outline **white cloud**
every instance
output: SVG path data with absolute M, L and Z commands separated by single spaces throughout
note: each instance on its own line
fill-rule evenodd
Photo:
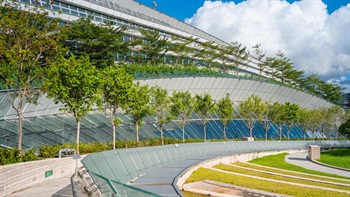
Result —
M 338 9 L 330 15 L 327 12 L 326 5 L 320 0 L 307 0 L 297 1 L 291 4 L 285 1 L 275 0 L 248 0 L 237 4 L 233 2 L 209 1 L 205 1 L 204 3 L 191 18 L 185 19 L 186 22 L 218 37 L 228 42 L 237 41 L 249 47 L 261 42 L 261 47 L 266 51 L 268 56 L 274 56 L 277 50 L 284 52 L 292 61 L 297 69 L 306 71 L 307 74 L 316 73 L 326 80 L 338 78 L 345 75 L 350 76 L 350 3 Z

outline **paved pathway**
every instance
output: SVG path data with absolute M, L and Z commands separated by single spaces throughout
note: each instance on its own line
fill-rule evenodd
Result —
M 350 172 L 342 170 L 324 166 L 310 161 L 307 158 L 308 152 L 301 152 L 297 153 L 292 153 L 288 155 L 285 157 L 285 161 L 292 164 L 297 165 L 304 168 L 314 170 L 337 175 L 348 177 L 350 178 Z
M 71 183 L 70 176 L 65 176 L 67 177 L 58 178 L 47 181 L 40 183 L 37 184 L 27 188 L 25 188 L 16 192 L 6 196 L 7 197 L 73 197 L 72 188 Z M 87 195 L 80 192 L 80 184 L 77 179 L 74 179 L 76 187 L 79 187 L 77 191 L 79 196 L 83 197 L 87 197 Z

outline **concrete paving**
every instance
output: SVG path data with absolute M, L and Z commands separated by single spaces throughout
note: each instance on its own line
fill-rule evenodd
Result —
M 58 178 L 47 181 L 40 183 L 37 184 L 27 188 L 25 188 L 16 192 L 6 196 L 7 197 L 73 197 L 72 188 L 71 183 L 70 176 L 65 176 L 67 177 Z M 78 193 L 78 196 L 85 197 L 87 197 L 87 195 L 80 192 L 80 184 L 78 180 L 74 180 L 74 184 L 76 185 Z
M 285 157 L 285 161 L 292 164 L 297 165 L 304 168 L 312 170 L 314 170 L 327 173 L 334 174 L 342 176 L 349 177 L 350 179 L 350 172 L 343 170 L 333 168 L 314 163 L 307 159 L 308 152 L 300 152 L 298 153 L 292 153 L 288 155 Z

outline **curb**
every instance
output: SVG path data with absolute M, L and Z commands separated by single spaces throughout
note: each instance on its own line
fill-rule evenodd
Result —
M 350 169 L 341 168 L 341 167 L 334 166 L 319 162 L 320 161 L 315 160 L 311 160 L 308 155 L 307 158 L 307 159 L 312 162 L 316 164 L 331 168 L 338 169 L 336 170 L 341 170 L 345 171 L 350 172 Z

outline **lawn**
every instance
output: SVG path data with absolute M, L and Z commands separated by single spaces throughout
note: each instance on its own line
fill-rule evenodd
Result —
M 329 188 L 344 190 L 350 190 L 350 186 L 342 186 L 318 182 L 318 180 L 310 181 L 312 180 L 305 180 L 297 178 L 286 177 L 284 176 L 274 175 L 263 172 L 259 172 L 251 170 L 244 169 L 236 167 L 223 164 L 219 164 L 219 165 L 213 167 L 215 168 L 227 171 L 234 172 L 242 174 L 255 176 L 260 177 L 262 177 L 275 180 L 285 181 L 290 182 L 303 184 L 307 185 L 311 185 Z
M 299 172 L 324 176 L 340 178 L 346 179 L 350 179 L 350 178 L 345 177 L 337 175 L 331 174 L 326 173 L 313 170 L 306 169 L 289 163 L 285 162 L 284 157 L 289 154 L 287 153 L 282 153 L 280 154 L 272 155 L 259 158 L 249 161 L 252 163 L 266 166 L 288 170 Z
M 280 194 L 289 195 L 297 197 L 311 197 L 330 196 L 345 197 L 349 197 L 349 194 L 337 192 L 305 187 L 286 184 L 284 183 L 280 183 L 263 180 L 235 175 L 202 168 L 197 169 L 187 180 L 187 182 L 195 182 L 203 180 L 211 180 L 225 183 L 239 186 L 244 187 L 266 191 Z
M 321 156 L 319 162 L 325 163 L 326 164 L 343 168 L 350 169 L 350 148 L 340 148 L 342 149 L 338 149 L 322 152 L 321 151 Z
M 299 172 L 282 170 L 277 168 L 273 168 L 260 165 L 255 165 L 251 163 L 236 162 L 236 163 L 232 164 L 235 165 L 245 167 L 253 169 L 262 170 L 264 171 L 278 173 L 288 175 L 296 176 L 305 178 L 309 178 L 314 179 L 326 181 L 338 183 L 341 183 L 350 184 L 350 179 L 345 180 L 335 179 L 332 177 L 321 177 L 317 175 L 301 173 Z

